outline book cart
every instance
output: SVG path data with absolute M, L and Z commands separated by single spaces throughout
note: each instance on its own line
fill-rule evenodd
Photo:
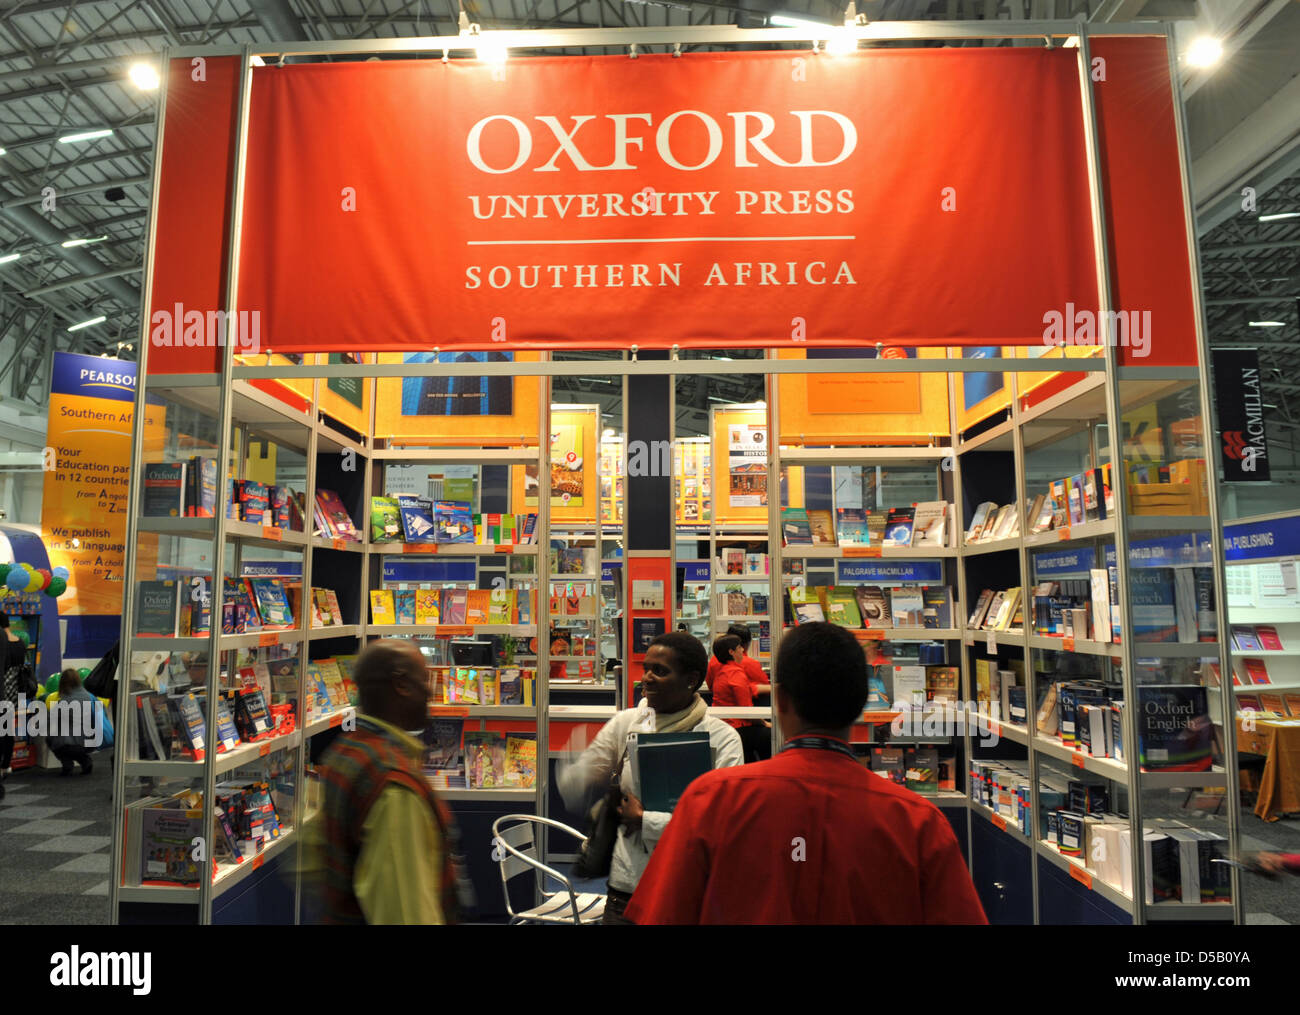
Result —
M 690 354 L 730 342 L 712 332 L 683 352 L 661 337 L 595 368 L 624 380 L 624 436 L 629 446 L 649 433 L 671 439 L 674 374 L 766 374 L 767 398 L 758 406 L 766 436 L 760 471 L 787 482 L 771 482 L 754 519 L 720 521 L 718 476 L 726 451 L 714 430 L 710 565 L 735 543 L 766 543 L 772 674 L 793 588 L 874 583 L 943 584 L 954 590 L 948 624 L 858 631 L 876 668 L 912 664 L 914 644 L 935 646 L 961 679 L 956 707 L 909 701 L 945 720 L 911 741 L 951 746 L 955 786 L 939 799 L 963 842 L 984 904 L 994 922 L 1131 922 L 1241 918 L 1235 872 L 1222 884 L 1203 874 L 1195 901 L 1165 898 L 1168 869 L 1157 872 L 1154 902 L 1142 890 L 1156 866 L 1199 858 L 1202 838 L 1227 855 L 1236 845 L 1235 726 L 1213 704 L 1198 710 L 1213 663 L 1228 673 L 1222 544 L 1216 490 L 1202 468 L 1177 489 L 1159 469 L 1205 456 L 1210 442 L 1206 349 L 1181 119 L 1173 117 L 1191 321 L 1177 355 L 1147 364 L 1121 354 L 1111 307 L 1134 266 L 1109 245 L 1130 204 L 1111 205 L 1092 78 L 1091 42 L 1156 36 L 1164 55 L 1173 37 L 1148 27 L 1039 22 L 846 26 L 860 40 L 907 43 L 1005 37 L 1057 49 L 1078 69 L 1078 94 L 1067 112 L 1082 138 L 1101 340 L 1062 350 L 991 342 L 978 350 L 934 339 L 831 348 L 729 340 L 769 350 L 763 360 L 719 363 Z M 356 654 L 370 637 L 416 637 L 436 665 L 453 657 L 451 641 L 489 634 L 536 640 L 533 705 L 455 705 L 468 730 L 534 732 L 538 755 L 533 787 L 447 788 L 481 904 L 498 892 L 488 830 L 493 817 L 516 811 L 559 813 L 550 770 L 579 732 L 591 736 L 617 707 L 554 704 L 549 686 L 553 540 L 590 550 L 591 571 L 573 572 L 594 607 L 587 619 L 600 660 L 602 531 L 592 438 L 592 523 L 559 516 L 550 476 L 558 417 L 574 407 L 552 404 L 549 379 L 575 368 L 534 339 L 512 358 L 482 358 L 396 355 L 419 345 L 382 340 L 349 354 L 334 336 L 316 346 L 300 335 L 253 356 L 223 344 L 202 369 L 142 341 L 140 396 L 167 406 L 164 432 L 134 432 L 123 665 L 111 896 L 118 922 L 294 922 L 305 919 L 303 829 L 314 804 L 309 767 L 332 730 L 348 725 L 352 707 L 314 692 L 307 664 Z M 187 283 L 175 269 L 178 173 L 190 191 L 215 194 L 197 231 L 208 230 L 212 305 L 235 310 L 245 286 L 265 288 L 244 209 L 255 81 L 298 65 L 253 67 L 252 58 L 473 51 L 475 42 L 451 38 L 174 50 L 161 104 L 146 280 L 149 305 L 168 307 Z M 782 547 L 782 510 L 840 468 L 894 470 L 953 506 L 944 545 L 936 547 Z M 369 507 L 391 463 L 479 465 L 478 511 L 537 512 L 535 544 L 456 546 L 376 542 L 368 537 Z M 672 477 L 638 479 L 625 465 L 621 594 L 625 674 L 616 701 L 629 703 L 645 633 L 675 625 Z M 1140 764 L 1138 708 L 1118 710 L 1122 759 L 1083 749 L 1036 722 L 1040 698 L 1070 681 L 1097 695 L 1078 705 L 1150 704 L 1213 726 L 1209 763 L 1185 772 L 1156 749 Z M 506 377 L 535 394 L 535 416 L 510 432 L 403 435 L 391 428 L 392 382 Z M 538 593 L 527 625 L 374 624 L 369 594 L 399 578 L 391 562 L 469 560 L 473 568 L 405 580 Z M 815 378 L 874 385 L 906 378 L 941 386 L 939 424 L 893 430 L 878 419 L 809 427 L 789 415 L 798 387 Z M 183 691 L 198 705 L 181 719 L 220 732 L 223 690 L 266 696 L 272 728 L 189 756 L 153 757 L 138 699 Z M 282 575 L 300 574 L 303 607 L 284 630 L 222 633 L 224 612 L 251 553 L 283 560 Z M 499 33 L 506 45 L 518 48 L 803 42 L 820 30 L 698 29 Z M 212 518 L 145 514 L 145 465 L 208 459 L 217 465 Z M 183 151 L 167 147 L 169 134 L 195 142 L 193 120 L 166 118 L 168 91 L 186 92 L 196 57 L 229 85 L 232 138 L 215 131 Z M 227 518 L 227 481 L 260 474 L 274 446 L 273 481 L 303 494 L 301 529 Z M 1105 518 L 1081 518 L 1035 533 L 1028 506 L 1056 480 L 1093 474 L 1111 482 Z M 1075 624 L 1070 635 L 1036 621 L 1035 589 L 1088 572 L 1088 588 L 1106 586 L 1106 609 L 1056 607 Z M 1198 569 L 1209 599 L 1190 630 L 1157 631 L 1167 609 L 1158 570 Z M 983 627 L 971 613 L 983 590 L 1023 590 L 1022 625 Z M 317 536 L 308 514 L 319 490 L 335 493 L 361 537 Z M 981 503 L 1015 506 L 1016 534 L 967 544 L 966 534 Z M 1021 677 L 1027 714 L 1021 726 L 982 681 L 990 660 Z M 853 740 L 879 746 L 905 707 L 867 711 Z M 160 627 L 159 601 L 141 602 L 138 586 L 176 583 L 174 634 Z M 318 628 L 310 607 L 315 587 L 335 592 L 341 616 Z M 727 577 L 711 573 L 708 623 L 725 628 Z M 360 385 L 360 405 L 328 407 L 343 382 Z M 535 508 L 514 493 L 527 466 L 537 478 Z M 1228 801 L 1211 824 L 1194 799 L 1218 794 Z M 232 815 L 219 808 L 230 785 L 246 792 Z M 1085 812 L 1063 832 L 1059 814 L 1072 805 Z M 312 70 L 397 67 L 339 62 Z M 1190 703 L 1166 688 L 1198 688 Z M 907 577 L 884 566 L 916 565 Z M 1121 68 L 1126 50 L 1107 49 Z

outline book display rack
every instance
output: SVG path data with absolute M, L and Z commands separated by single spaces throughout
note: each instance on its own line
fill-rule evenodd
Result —
M 399 326 L 357 353 L 334 335 L 314 347 L 298 334 L 255 354 L 224 345 L 204 370 L 144 344 L 139 397 L 165 409 L 156 428 L 135 417 L 124 631 L 112 903 L 117 920 L 154 920 L 159 906 L 188 906 L 195 922 L 240 922 L 274 903 L 279 920 L 303 921 L 314 760 L 355 714 L 349 666 L 370 638 L 412 638 L 426 656 L 434 699 L 426 735 L 428 778 L 453 806 L 480 895 L 499 882 L 485 830 L 503 813 L 559 814 L 551 767 L 631 699 L 647 642 L 682 622 L 707 644 L 732 621 L 750 624 L 757 656 L 779 685 L 779 643 L 792 626 L 823 619 L 853 630 L 872 669 L 871 697 L 852 738 L 864 765 L 936 800 L 964 843 L 975 883 L 992 922 L 1240 921 L 1238 874 L 1225 863 L 1237 844 L 1236 714 L 1213 689 L 1230 667 L 1222 540 L 1210 448 L 1206 350 L 1194 240 L 1188 239 L 1187 328 L 1148 361 L 1132 349 L 1116 293 L 1134 279 L 1131 249 L 1110 229 L 1139 206 L 1106 169 L 1089 69 L 1091 28 L 1069 23 L 1078 52 L 1050 50 L 1044 65 L 1075 99 L 1063 113 L 1079 126 L 1079 198 L 1086 195 L 1100 329 L 1063 344 L 979 316 L 970 322 L 885 323 L 849 348 L 843 329 L 810 342 L 777 334 L 717 337 L 719 313 L 682 348 L 659 335 L 648 348 L 541 326 L 519 342 L 465 338 L 451 298 L 445 330 L 418 344 Z M 252 69 L 248 46 L 235 59 L 236 111 L 221 306 L 240 307 L 241 285 L 279 300 L 259 248 L 240 261 L 252 81 L 294 86 L 296 64 Z M 674 377 L 761 375 L 764 401 L 713 407 L 708 439 L 675 433 Z M 563 347 L 624 350 L 582 368 L 622 380 L 623 435 L 605 431 L 597 405 L 552 404 L 551 378 L 574 373 Z M 601 688 L 608 658 L 624 666 L 612 705 L 556 700 L 567 681 Z M 1169 124 L 1179 230 L 1191 238 L 1182 126 Z M 1245 650 L 1262 659 L 1289 635 L 1261 618 Z M 714 709 L 719 717 L 771 720 L 774 748 L 783 742 L 773 708 Z M 763 358 L 718 362 L 708 348 L 762 348 Z M 153 209 L 146 288 L 153 293 L 159 207 Z M 899 38 L 945 38 L 946 28 L 913 28 Z M 571 37 L 531 33 L 545 46 L 580 45 Z M 644 465 L 661 446 L 673 474 Z M 1130 93 L 1108 85 L 1111 118 Z M 1107 48 L 1118 75 L 1130 51 Z M 704 544 L 678 561 L 680 542 Z

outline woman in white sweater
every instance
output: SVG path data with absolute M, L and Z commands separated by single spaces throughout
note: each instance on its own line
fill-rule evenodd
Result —
M 744 764 L 740 738 L 732 726 L 708 715 L 706 705 L 697 692 L 707 673 L 708 654 L 695 636 L 682 632 L 672 632 L 656 637 L 649 647 L 643 664 L 642 701 L 637 708 L 622 710 L 606 723 L 587 750 L 558 778 L 559 789 L 570 809 L 578 810 L 590 786 L 607 786 L 626 750 L 628 734 L 634 730 L 661 732 L 695 731 L 708 733 L 714 769 Z M 604 917 L 605 924 L 625 924 L 622 913 L 648 863 L 649 857 L 671 817 L 670 813 L 643 810 L 630 765 L 623 764 L 620 782 L 624 800 L 618 812 L 622 820 L 613 852 Z

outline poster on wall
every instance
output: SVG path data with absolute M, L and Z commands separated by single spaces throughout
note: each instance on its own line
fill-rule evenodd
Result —
M 136 363 L 58 351 L 54 355 L 46 441 L 53 454 L 44 473 L 41 528 L 51 565 L 69 568 L 68 590 L 59 599 L 59 611 L 63 617 L 103 618 L 102 623 L 69 624 L 69 656 L 79 656 L 83 650 L 77 645 L 82 627 L 115 627 L 121 614 L 123 594 L 123 565 L 136 379 Z M 161 447 L 166 410 L 162 403 L 147 406 L 144 440 L 145 452 Z M 138 552 L 157 551 L 142 538 Z M 148 576 L 148 564 L 140 560 L 141 574 Z
M 513 378 L 509 376 L 433 376 L 403 378 L 401 412 L 403 416 L 510 416 L 513 412 Z M 501 363 L 513 361 L 513 354 L 506 352 L 465 351 L 433 353 L 429 352 L 404 354 L 403 363 Z
M 809 374 L 805 379 L 808 411 L 817 414 L 861 413 L 919 413 L 921 409 L 921 378 L 919 374 L 889 373 L 847 374 L 841 373 Z M 910 347 L 886 346 L 877 353 L 877 349 L 808 349 L 807 359 L 853 358 L 866 359 L 917 359 L 917 349 Z
M 553 502 L 558 501 L 565 507 L 582 508 L 592 493 L 587 489 L 588 469 L 584 468 L 585 421 L 576 420 L 571 422 L 557 423 L 553 421 L 551 437 L 550 494 Z M 539 488 L 538 466 L 524 465 L 524 498 L 526 507 L 537 508 Z
M 1264 422 L 1262 380 L 1257 349 L 1217 349 L 1212 351 L 1213 381 L 1220 428 L 1220 458 L 1225 482 L 1267 482 L 1271 478 Z
M 728 500 L 731 507 L 767 507 L 767 428 L 765 424 L 729 424 L 728 429 Z

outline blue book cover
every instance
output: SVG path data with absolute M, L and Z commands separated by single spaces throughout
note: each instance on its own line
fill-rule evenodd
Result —
M 1129 569 L 1128 578 L 1132 597 L 1131 602 L 1136 641 L 1159 642 L 1174 642 L 1178 640 L 1178 633 L 1174 574 L 1171 568 L 1134 568 Z
M 434 504 L 434 519 L 436 530 L 435 541 L 441 543 L 475 543 L 475 536 L 472 515 L 469 502 L 447 501 L 439 501 Z
M 295 621 L 287 592 L 280 578 L 250 578 L 246 580 L 256 604 L 257 613 L 264 628 L 293 628 Z
M 217 482 L 217 463 L 213 457 L 195 456 L 189 460 L 187 472 L 187 501 L 185 511 L 186 517 L 215 517 Z
M 398 625 L 416 623 L 415 590 L 405 589 L 398 589 L 394 591 L 395 621 Z
M 634 774 L 644 809 L 648 811 L 671 812 L 684 791 L 695 778 L 712 769 L 712 759 L 708 733 L 684 732 L 680 733 L 636 733 L 636 770 Z
M 1155 685 L 1143 684 L 1136 687 L 1137 702 L 1138 752 L 1142 771 L 1208 771 L 1213 765 L 1213 726 L 1209 715 L 1206 688 L 1199 685 Z
M 432 501 L 427 498 L 405 495 L 399 495 L 398 500 L 402 527 L 406 542 L 415 543 L 427 543 L 435 541 L 435 526 Z
M 851 508 L 836 508 L 836 533 L 840 544 L 866 545 L 870 543 L 867 515 L 866 510 Z

